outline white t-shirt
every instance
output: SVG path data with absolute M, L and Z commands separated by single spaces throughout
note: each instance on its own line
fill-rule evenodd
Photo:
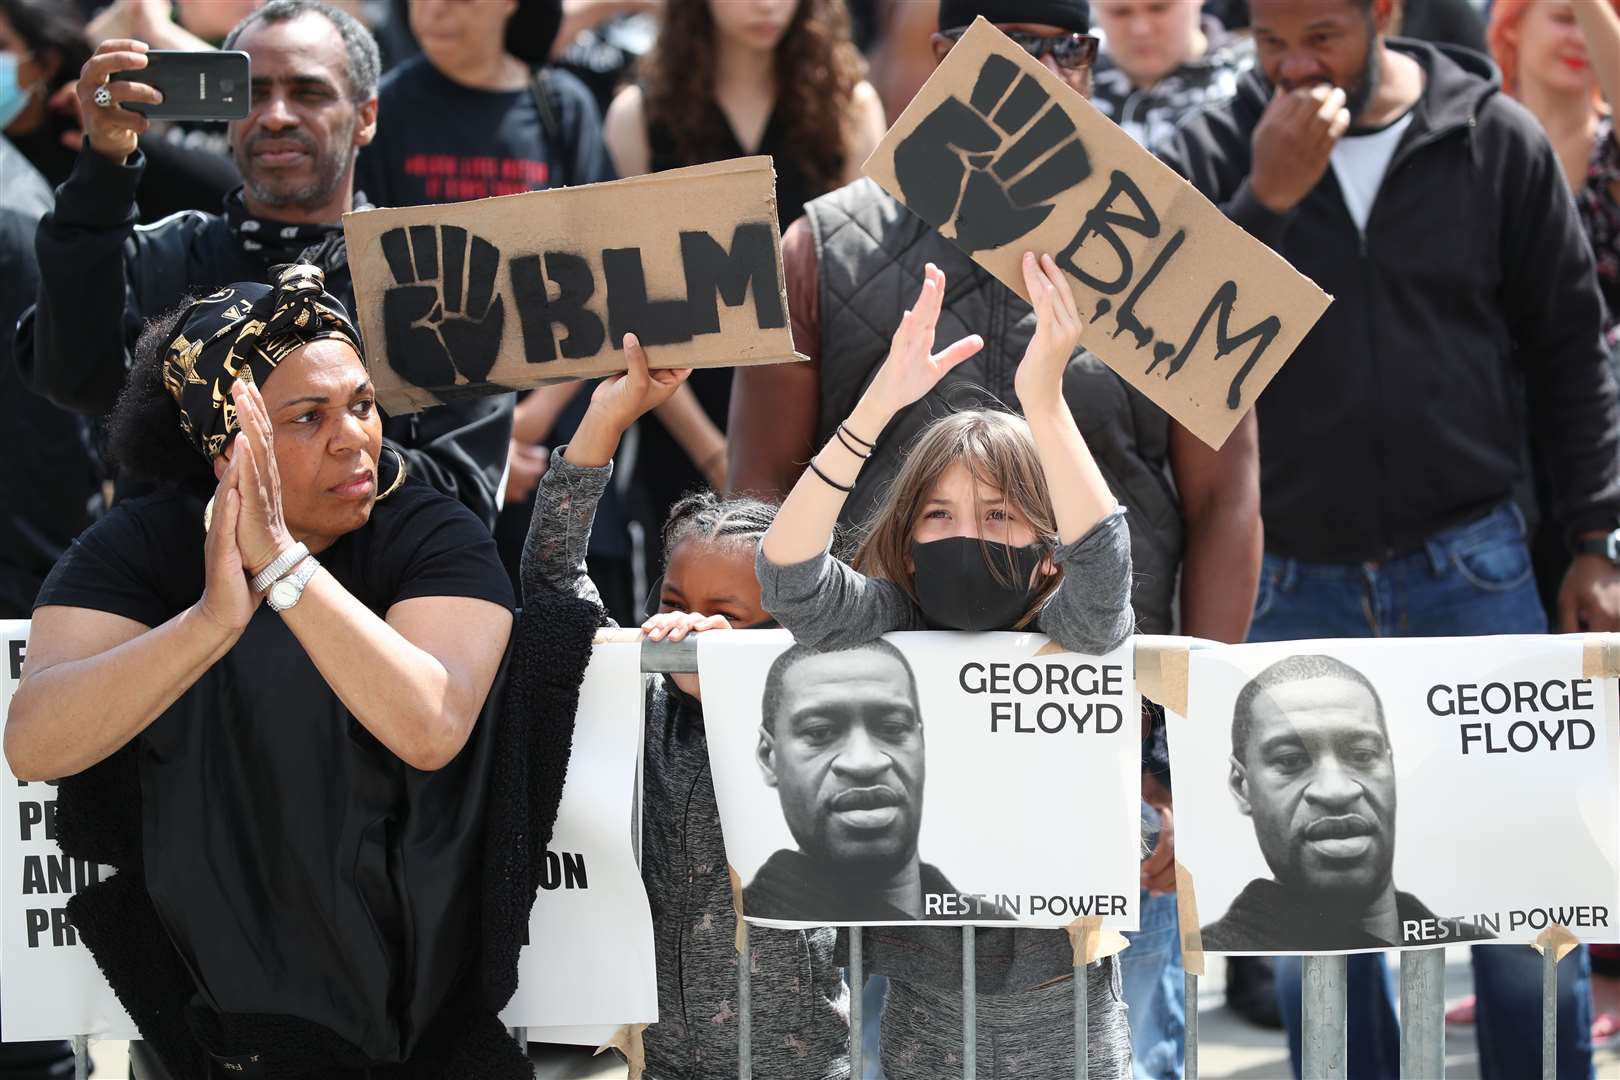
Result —
M 1413 118 L 1410 110 L 1397 120 L 1378 130 L 1362 133 L 1348 133 L 1338 141 L 1331 153 L 1331 163 L 1347 208 L 1359 231 L 1365 232 L 1365 226 L 1380 186 L 1396 148 Z

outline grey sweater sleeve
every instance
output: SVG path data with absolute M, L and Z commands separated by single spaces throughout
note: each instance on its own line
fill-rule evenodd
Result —
M 534 496 L 534 507 L 521 558 L 520 577 L 524 602 L 542 593 L 558 593 L 601 603 L 599 592 L 586 571 L 586 556 L 596 507 L 612 475 L 612 463 L 596 468 L 575 465 L 565 460 L 563 446 L 555 449 Z
M 1055 560 L 1063 572 L 1062 580 L 1038 616 L 1039 629 L 1067 650 L 1100 656 L 1121 644 L 1134 630 L 1134 616 L 1131 604 L 1132 565 L 1129 533 L 1123 507 L 1118 507 L 1079 539 L 1056 549 Z
M 756 571 L 762 588 L 762 605 L 798 642 L 817 648 L 839 647 L 871 641 L 890 631 L 925 629 L 921 614 L 909 598 L 894 582 L 867 577 L 826 552 L 798 564 L 776 565 L 765 557 L 762 544 L 756 556 Z

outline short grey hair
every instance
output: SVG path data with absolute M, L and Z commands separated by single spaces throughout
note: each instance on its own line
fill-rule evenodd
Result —
M 318 0 L 270 0 L 265 5 L 248 15 L 231 30 L 221 48 L 232 49 L 248 29 L 261 22 L 271 24 L 287 22 L 307 14 L 319 15 L 336 28 L 344 44 L 346 57 L 345 72 L 351 99 L 356 103 L 362 103 L 376 96 L 381 70 L 379 49 L 373 34 L 350 14 Z

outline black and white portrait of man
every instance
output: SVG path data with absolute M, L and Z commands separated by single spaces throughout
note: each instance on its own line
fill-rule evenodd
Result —
M 771 666 L 765 682 L 756 756 L 765 783 L 776 791 L 796 849 L 775 851 L 743 890 L 746 914 L 764 919 L 885 922 L 925 919 L 925 894 L 957 893 L 939 869 L 921 860 L 918 849 L 926 774 L 925 731 L 915 674 L 900 650 L 881 640 L 846 649 L 820 652 L 796 645 L 781 654 Z
M 1244 685 L 1233 708 L 1228 785 L 1240 813 L 1250 818 L 1271 878 L 1251 880 L 1220 919 L 1202 929 L 1204 948 L 1213 951 L 1297 952 L 1366 949 L 1400 945 L 1404 922 L 1437 918 L 1413 895 L 1398 891 L 1393 880 L 1397 800 L 1395 763 L 1382 701 L 1372 683 L 1352 666 L 1326 655 L 1295 655 L 1272 663 Z M 1488 939 L 1495 935 L 1462 921 L 1451 920 L 1451 943 Z

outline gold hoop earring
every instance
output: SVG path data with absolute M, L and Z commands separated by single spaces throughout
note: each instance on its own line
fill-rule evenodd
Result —
M 386 490 L 377 495 L 374 501 L 381 502 L 399 489 L 406 479 L 406 463 L 402 453 L 396 449 L 386 446 L 382 448 L 393 453 L 397 463 L 396 476 Z

